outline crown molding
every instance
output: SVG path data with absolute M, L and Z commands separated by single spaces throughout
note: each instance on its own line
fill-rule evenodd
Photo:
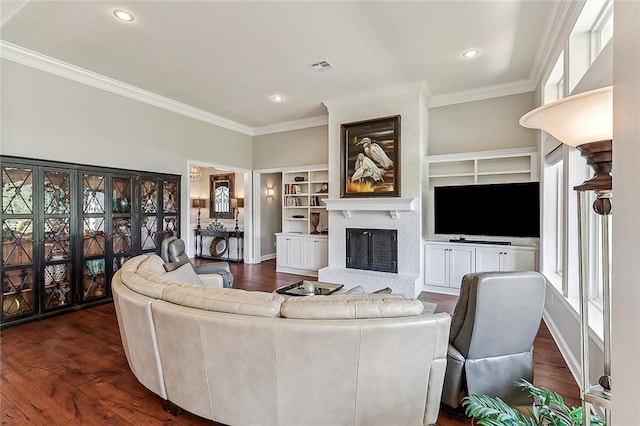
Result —
M 556 59 L 563 47 L 584 5 L 585 0 L 578 1 L 553 1 L 542 31 L 542 38 L 528 79 L 537 87 L 547 76 L 552 67 L 548 66 L 549 62 Z
M 328 110 L 357 107 L 359 105 L 378 101 L 417 95 L 428 97 L 430 95 L 428 86 L 425 81 L 421 81 L 413 83 L 394 87 L 360 94 L 322 101 Z
M 462 103 L 475 101 L 523 93 L 535 91 L 535 84 L 530 80 L 526 79 L 507 83 L 481 87 L 464 91 L 454 92 L 437 95 L 432 96 L 429 101 L 429 108 L 433 108 Z
M 257 136 L 282 132 L 302 129 L 326 125 L 328 124 L 328 116 L 325 115 L 319 116 L 296 120 L 272 124 L 253 128 L 253 136 Z
M 251 136 L 253 136 L 253 129 L 247 126 L 157 94 L 145 90 L 59 60 L 38 53 L 14 44 L 0 40 L 0 57 L 24 65 L 65 78 L 151 105 L 221 127 Z

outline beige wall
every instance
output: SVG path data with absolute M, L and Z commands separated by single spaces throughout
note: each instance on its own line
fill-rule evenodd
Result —
M 536 107 L 534 92 L 520 94 L 500 97 L 434 108 L 430 108 L 429 113 L 428 145 L 427 150 L 427 155 L 471 152 L 536 146 L 536 131 L 519 126 L 519 120 L 522 115 Z
M 187 158 L 250 169 L 253 162 L 252 137 L 194 119 L 9 61 L 2 60 L 2 109 L 1 154 L 150 171 L 187 174 Z
M 254 137 L 253 152 L 253 166 L 254 170 L 286 167 L 291 167 L 324 164 L 328 163 L 328 136 L 327 125 L 309 128 L 264 135 Z

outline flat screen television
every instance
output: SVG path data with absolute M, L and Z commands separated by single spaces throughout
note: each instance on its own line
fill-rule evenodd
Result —
M 434 188 L 434 198 L 435 234 L 443 234 L 510 237 L 540 237 L 540 215 L 539 182 L 525 182 L 523 183 L 493 184 L 485 184 L 454 186 L 442 186 Z

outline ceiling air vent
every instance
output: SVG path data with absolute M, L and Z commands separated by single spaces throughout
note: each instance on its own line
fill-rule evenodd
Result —
M 329 69 L 333 69 L 334 67 L 332 64 L 325 60 L 308 65 L 314 70 L 317 71 L 321 71 Z

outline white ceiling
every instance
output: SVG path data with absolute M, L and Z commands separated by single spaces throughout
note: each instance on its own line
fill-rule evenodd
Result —
M 214 1 L 16 1 L 2 0 L 1 39 L 16 48 L 29 50 L 162 96 L 254 129 L 275 124 L 327 115 L 323 101 L 424 82 L 434 99 L 508 86 L 515 92 L 531 90 L 540 73 L 542 56 L 550 41 L 549 32 L 553 32 L 554 9 L 552 0 L 365 2 L 357 1 L 330 2 Z M 135 14 L 135 22 L 123 23 L 113 18 L 112 11 L 118 7 Z M 335 68 L 319 72 L 311 70 L 308 64 L 328 60 Z M 468 48 L 480 48 L 480 55 L 473 59 L 462 59 L 461 53 Z M 276 104 L 269 99 L 274 94 L 284 95 L 287 101 Z

